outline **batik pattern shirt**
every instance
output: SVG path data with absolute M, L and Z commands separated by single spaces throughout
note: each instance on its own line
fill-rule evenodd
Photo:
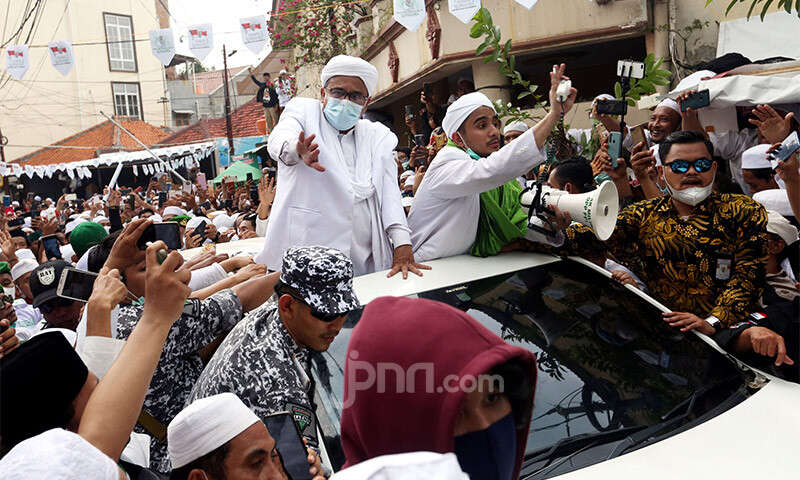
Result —
M 163 351 L 145 397 L 143 409 L 166 427 L 183 408 L 188 395 L 203 371 L 203 363 L 197 351 L 210 343 L 219 335 L 229 331 L 242 317 L 242 305 L 232 290 L 228 289 L 217 293 L 205 300 L 196 302 L 197 307 L 191 311 L 184 309 L 184 313 L 172 326 L 167 337 Z M 140 305 L 130 305 L 120 308 L 117 337 L 126 340 L 133 330 L 143 311 L 144 307 Z M 166 443 L 153 438 L 150 445 L 151 459 L 151 468 L 158 469 L 162 459 L 168 457 Z M 150 433 L 137 424 L 136 431 L 142 433 Z
M 262 421 L 269 415 L 285 411 L 291 412 L 310 446 L 315 447 L 317 442 L 313 400 L 313 384 L 310 371 L 310 349 L 296 345 L 278 314 L 277 303 L 270 301 L 251 313 L 229 333 L 206 367 L 187 400 L 187 405 L 194 400 L 225 392 L 235 393 Z
M 561 253 L 575 254 L 591 258 L 606 249 L 641 278 L 647 286 L 652 296 L 674 311 L 690 312 L 702 318 L 715 315 L 725 326 L 741 321 L 757 308 L 765 282 L 767 216 L 764 208 L 747 196 L 712 192 L 708 199 L 696 206 L 693 215 L 685 219 L 680 217 L 669 195 L 635 203 L 620 212 L 614 233 L 606 242 L 599 241 L 588 227 L 581 225 L 570 226 L 566 231 L 566 250 Z

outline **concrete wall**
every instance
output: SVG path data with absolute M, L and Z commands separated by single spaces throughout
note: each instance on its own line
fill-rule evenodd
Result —
M 144 120 L 158 126 L 165 124 L 163 104 L 157 102 L 164 94 L 161 63 L 151 54 L 149 40 L 135 41 L 135 52 L 138 69 L 136 73 L 110 72 L 105 36 L 103 12 L 132 16 L 133 30 L 135 39 L 147 39 L 149 30 L 159 28 L 155 15 L 155 0 L 128 1 L 112 0 L 50 0 L 46 5 L 38 22 L 31 43 L 31 67 L 21 81 L 10 80 L 3 70 L 0 92 L 0 124 L 11 145 L 47 145 L 103 121 L 100 111 L 114 114 L 111 82 L 139 82 Z M 77 64 L 65 78 L 53 68 L 45 44 L 57 40 L 71 40 Z M 26 2 L 18 0 L 0 0 L 0 11 L 8 13 L 8 34 L 20 26 Z M 10 160 L 37 149 L 37 147 L 10 147 L 6 147 L 6 159 Z M 95 43 L 91 45 L 76 45 L 81 43 Z

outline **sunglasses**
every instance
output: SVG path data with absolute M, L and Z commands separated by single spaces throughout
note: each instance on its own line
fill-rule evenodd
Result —
M 684 174 L 688 171 L 690 167 L 693 167 L 697 173 L 703 173 L 710 170 L 713 164 L 713 160 L 706 158 L 701 158 L 692 162 L 685 160 L 677 160 L 665 165 L 671 169 L 673 173 L 677 173 Z
M 63 298 L 58 298 L 53 300 L 52 300 L 45 303 L 40 306 L 39 309 L 42 314 L 49 314 L 54 310 L 59 307 L 66 307 L 71 306 L 75 301 Z
M 276 284 L 275 291 L 280 297 L 285 294 L 290 296 L 294 299 L 310 308 L 310 313 L 314 318 L 327 323 L 331 322 L 344 315 L 340 313 L 334 314 L 327 314 L 320 312 L 312 307 L 303 299 L 297 294 L 286 287 L 281 287 Z

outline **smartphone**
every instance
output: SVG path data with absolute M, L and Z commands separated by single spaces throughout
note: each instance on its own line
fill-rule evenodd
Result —
M 70 267 L 67 267 L 62 271 L 56 293 L 61 297 L 86 303 L 89 299 L 92 293 L 93 285 L 98 275 L 95 273 Z
M 159 207 L 163 207 L 167 200 L 167 192 L 163 191 L 162 191 L 158 193 L 158 195 Z
M 65 200 L 69 202 L 72 201 L 77 201 L 77 194 L 73 193 L 70 193 L 65 195 Z
M 267 177 L 270 181 L 271 180 L 275 179 L 277 175 L 277 168 L 273 167 L 267 167 Z
M 249 193 L 252 205 L 257 208 L 259 201 L 258 189 L 257 185 L 254 184 L 250 186 Z
M 10 207 L 11 205 L 11 197 L 9 196 L 4 196 L 3 199 L 3 203 L 4 207 Z
M 778 162 L 784 162 L 794 153 L 800 150 L 800 138 L 798 135 L 797 131 L 795 131 L 785 139 L 777 150 L 770 154 L 770 161 L 773 168 L 777 168 Z
M 414 142 L 417 146 L 421 146 L 423 147 L 427 145 L 425 139 L 425 135 L 423 134 L 415 134 L 414 137 Z
M 208 189 L 207 188 L 207 181 L 205 173 L 201 172 L 200 171 L 197 175 L 197 183 L 200 188 L 204 190 Z
M 9 220 L 7 224 L 9 227 L 13 227 L 23 225 L 24 223 L 24 218 L 18 218 L 10 220 Z
M 248 172 L 246 175 L 246 181 L 252 182 L 253 178 L 253 176 L 252 172 Z
M 203 209 L 208 210 L 211 208 L 211 204 L 210 201 L 207 201 L 199 205 Z
M 267 416 L 264 422 L 270 434 L 275 440 L 277 449 L 280 455 L 284 470 L 291 480 L 310 480 L 312 477 L 309 471 L 310 466 L 307 459 L 308 453 L 302 439 L 300 432 L 292 415 L 288 412 L 280 412 L 275 414 Z
M 182 244 L 179 224 L 175 222 L 165 222 L 163 223 L 155 223 L 148 226 L 143 232 L 137 243 L 137 247 L 141 250 L 145 250 L 149 244 L 159 240 L 164 241 L 169 250 L 178 250 L 182 248 Z
M 206 232 L 207 222 L 205 221 L 201 221 L 201 223 L 196 226 L 193 232 L 194 235 L 200 235 L 201 239 L 205 240 L 206 236 Z
M 406 117 L 410 116 L 414 116 L 415 112 L 414 111 L 414 106 L 412 105 L 407 105 L 404 107 L 405 111 L 405 115 Z
M 649 143 L 645 131 L 645 127 L 648 123 L 644 123 L 634 127 L 630 130 L 630 134 L 633 140 L 633 145 L 636 145 L 640 143 L 644 143 L 644 148 L 649 148 Z
M 621 156 L 622 142 L 622 137 L 620 132 L 611 132 L 609 135 L 609 140 L 608 153 L 611 159 L 611 164 L 612 168 L 617 169 L 618 165 L 617 159 Z
M 131 210 L 135 210 L 135 204 L 136 206 L 135 197 L 133 194 L 129 194 L 131 195 L 128 195 L 128 202 L 131 209 Z
M 682 112 L 684 112 L 689 108 L 696 110 L 710 105 L 710 97 L 709 90 L 705 89 L 694 93 L 688 96 L 687 98 L 680 102 L 680 107 Z
M 62 259 L 62 256 L 60 248 L 60 243 L 56 235 L 49 235 L 41 237 L 40 239 L 44 248 L 47 259 L 50 260 L 54 258 L 58 259 Z
M 623 100 L 598 100 L 597 105 L 597 111 L 598 115 L 602 114 L 615 115 L 622 115 L 627 113 L 627 103 Z

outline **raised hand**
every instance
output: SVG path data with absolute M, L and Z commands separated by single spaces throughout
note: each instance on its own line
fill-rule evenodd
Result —
M 764 138 L 766 143 L 778 143 L 783 141 L 792 131 L 792 120 L 795 113 L 788 113 L 785 117 L 781 117 L 770 105 L 758 105 L 752 112 L 756 119 L 749 119 L 750 123 L 756 126 Z
M 185 300 L 190 296 L 191 290 L 188 285 L 191 275 L 188 270 L 180 268 L 183 262 L 183 257 L 176 251 L 171 251 L 163 262 L 159 264 L 157 254 L 159 250 L 166 250 L 166 246 L 163 241 L 156 241 L 146 249 L 145 311 L 155 312 L 157 317 L 171 323 L 178 319 L 181 315 Z
M 571 88 L 568 99 L 563 104 L 563 108 L 561 103 L 557 101 L 557 90 L 559 85 L 562 80 L 569 80 L 568 76 L 564 75 L 566 68 L 566 64 L 561 64 L 559 65 L 554 65 L 552 71 L 550 72 L 551 86 L 549 94 L 551 109 L 558 113 L 562 113 L 562 107 L 563 109 L 563 113 L 567 113 L 571 109 L 575 102 L 577 94 L 577 89 Z
M 116 269 L 121 272 L 130 266 L 140 262 L 145 256 L 144 252 L 138 249 L 137 243 L 143 232 L 153 222 L 148 219 L 138 219 L 128 224 L 114 243 L 108 258 L 105 264 L 109 269 Z
M 299 136 L 296 148 L 297 153 L 306 165 L 317 170 L 324 173 L 325 169 L 319 162 L 319 155 L 320 153 L 318 144 L 312 142 L 315 138 L 315 133 L 305 138 L 305 133 L 301 132 Z

